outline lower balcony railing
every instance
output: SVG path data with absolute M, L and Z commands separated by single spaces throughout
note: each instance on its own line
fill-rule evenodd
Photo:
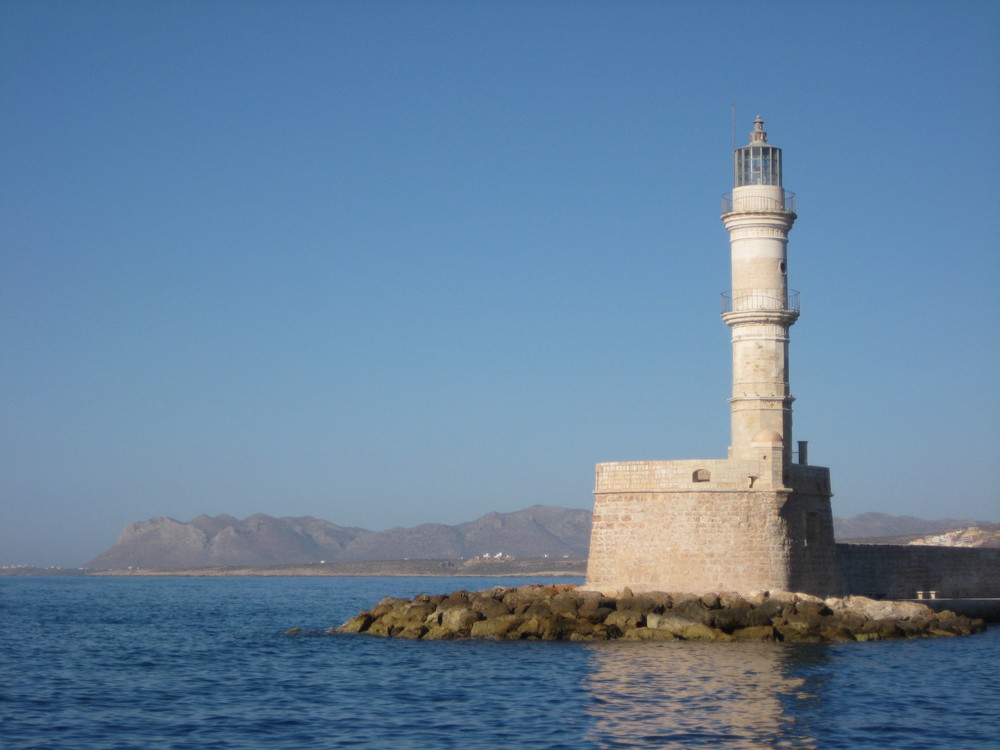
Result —
M 737 312 L 770 311 L 781 311 L 799 313 L 800 309 L 799 291 L 788 290 L 784 297 L 763 292 L 758 292 L 734 290 L 721 293 L 721 310 L 722 314 Z

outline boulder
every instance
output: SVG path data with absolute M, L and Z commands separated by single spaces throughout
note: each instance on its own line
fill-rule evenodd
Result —
M 711 615 L 708 609 L 706 609 L 701 598 L 695 597 L 675 597 L 671 611 L 687 617 L 693 621 L 706 625 L 710 625 L 711 621 Z
M 472 609 L 487 619 L 504 615 L 511 614 L 511 611 L 502 601 L 492 597 L 482 597 L 476 599 L 472 604 Z
M 664 631 L 674 635 L 678 635 L 697 622 L 696 621 L 684 615 L 671 612 L 662 614 L 651 614 L 647 616 L 646 624 L 647 628 Z
M 720 608 L 710 611 L 710 621 L 712 626 L 729 633 L 737 629 L 747 627 L 751 625 L 749 621 L 753 612 L 752 608 L 749 602 L 745 600 L 729 601 Z M 764 625 L 768 623 L 762 621 L 754 624 Z M 766 620 L 769 624 L 770 618 Z
M 735 640 L 761 641 L 771 641 L 776 640 L 776 634 L 775 630 L 771 625 L 765 626 L 751 626 L 735 629 L 731 634 Z
M 349 620 L 340 627 L 340 632 L 349 633 L 358 633 L 367 631 L 373 621 L 371 613 L 363 611 L 359 615 Z
M 624 633 L 632 629 L 644 627 L 646 624 L 647 615 L 640 611 L 630 609 L 626 610 L 618 609 L 608 614 L 603 622 L 607 625 L 616 627 Z
M 856 597 L 822 599 L 792 592 L 759 592 L 746 596 L 730 592 L 715 594 L 650 593 L 637 595 L 629 591 L 617 598 L 563 584 L 545 586 L 534 584 L 515 588 L 498 587 L 480 592 L 457 591 L 447 595 L 419 596 L 413 599 L 387 598 L 336 628 L 335 632 L 430 640 L 459 638 L 654 641 L 671 640 L 844 642 L 899 638 L 967 635 L 985 630 L 985 623 L 946 611 L 937 614 L 919 602 L 892 602 Z
M 470 634 L 472 637 L 485 638 L 503 638 L 507 637 L 509 633 L 514 632 L 523 622 L 523 618 L 517 615 L 511 614 L 478 621 L 472 625 Z
M 710 627 L 701 623 L 694 623 L 683 630 L 679 635 L 680 639 L 687 640 L 712 641 L 733 641 L 734 637 L 718 629 Z
M 466 607 L 455 607 L 445 610 L 441 615 L 440 626 L 460 635 L 468 635 L 474 623 L 484 618 L 481 614 L 468 606 Z

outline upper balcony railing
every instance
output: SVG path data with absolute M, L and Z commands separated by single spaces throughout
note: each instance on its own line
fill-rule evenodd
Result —
M 778 311 L 799 314 L 800 306 L 799 292 L 794 290 L 787 290 L 785 299 L 775 295 L 762 292 L 735 290 L 721 293 L 721 314 L 736 312 Z
M 796 213 L 796 194 L 783 189 L 781 198 L 764 195 L 743 195 L 734 203 L 733 192 L 725 194 L 722 198 L 722 213 L 726 214 L 735 211 L 760 212 L 779 212 Z

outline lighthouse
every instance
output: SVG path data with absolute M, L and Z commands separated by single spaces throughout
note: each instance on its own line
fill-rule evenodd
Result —
M 843 586 L 833 535 L 829 469 L 808 464 L 803 441 L 795 462 L 792 447 L 792 397 L 789 384 L 789 329 L 799 317 L 799 293 L 788 289 L 788 234 L 797 217 L 794 195 L 783 188 L 781 150 L 769 143 L 760 116 L 754 121 L 748 144 L 733 151 L 733 189 L 723 197 L 722 221 L 729 235 L 732 288 L 722 295 L 722 320 L 730 328 L 732 344 L 731 443 L 724 458 L 669 460 L 632 460 L 601 463 L 596 466 L 595 499 L 586 587 L 611 594 L 623 591 L 710 592 L 798 591 L 823 596 L 841 593 Z
M 792 414 L 788 374 L 789 329 L 799 316 L 798 293 L 787 289 L 787 250 L 788 234 L 796 218 L 794 194 L 785 191 L 782 182 L 781 150 L 768 143 L 760 116 L 755 119 L 749 143 L 734 152 L 734 186 L 732 192 L 724 196 L 722 220 L 730 236 L 732 289 L 722 295 L 723 320 L 732 330 L 732 337 L 731 456 L 746 457 L 754 455 L 761 446 L 780 451 L 783 466 L 791 462 Z

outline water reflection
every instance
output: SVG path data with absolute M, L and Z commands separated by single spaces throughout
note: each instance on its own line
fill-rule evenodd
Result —
M 805 668 L 809 662 L 824 662 L 831 656 L 825 647 L 759 643 L 695 643 L 691 642 L 631 643 L 618 642 L 589 645 L 593 671 L 584 679 L 584 688 L 591 697 L 589 712 L 593 724 L 587 739 L 600 748 L 634 747 L 659 748 L 698 745 L 744 748 L 818 748 L 817 740 L 795 721 L 797 705 L 818 699 L 823 670 Z

